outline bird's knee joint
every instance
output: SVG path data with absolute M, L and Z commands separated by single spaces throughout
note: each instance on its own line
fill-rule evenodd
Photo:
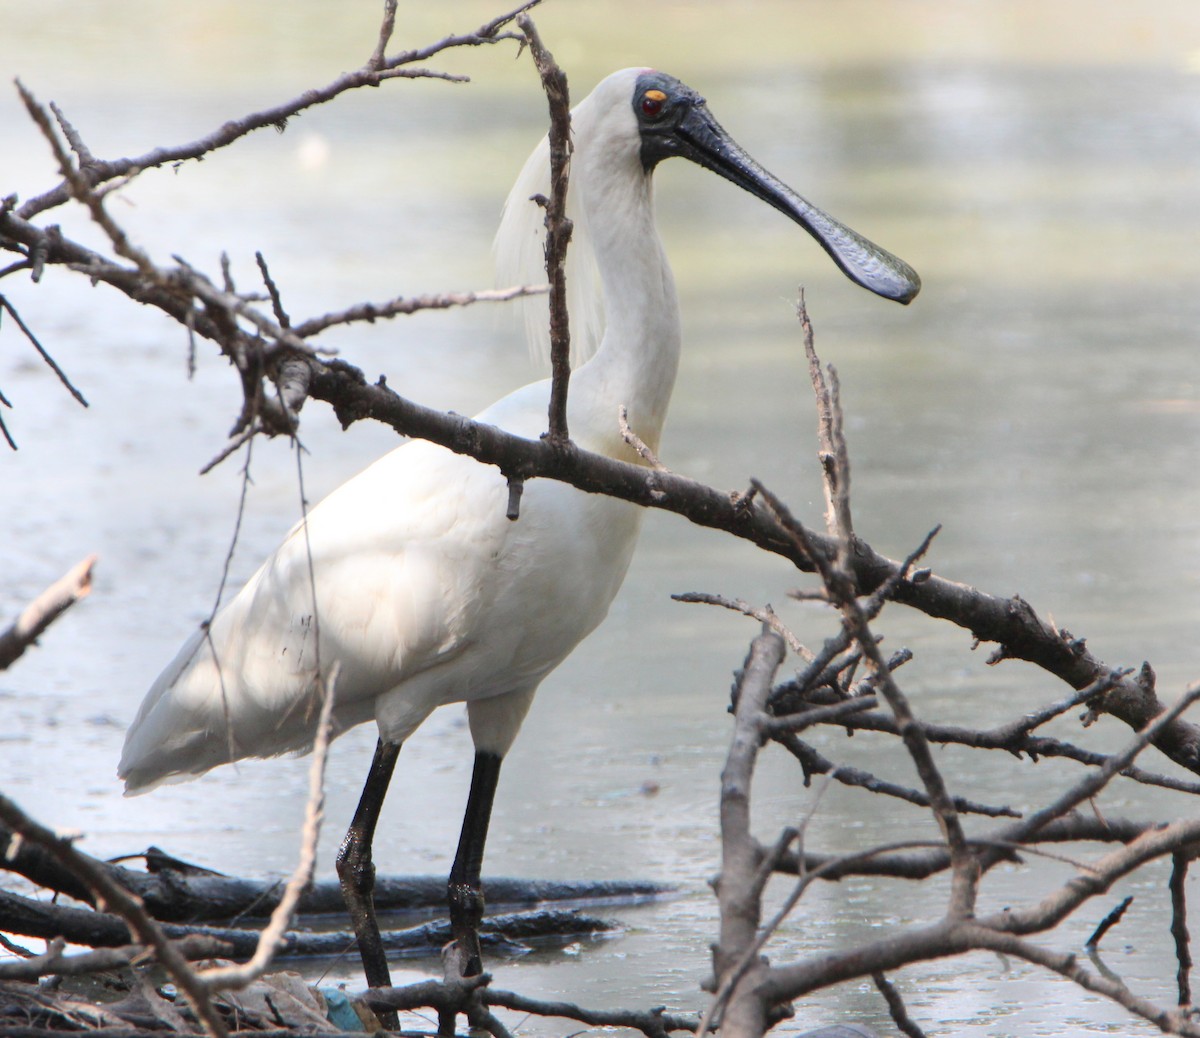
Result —
M 448 887 L 448 902 L 452 920 L 473 927 L 478 925 L 483 918 L 485 899 L 481 889 L 464 883 L 451 882 Z
M 351 887 L 360 894 L 370 893 L 374 887 L 376 874 L 369 845 L 348 835 L 340 847 L 335 864 L 336 870 L 343 888 Z

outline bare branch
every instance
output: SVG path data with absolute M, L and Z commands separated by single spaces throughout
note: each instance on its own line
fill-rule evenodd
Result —
M 363 321 L 372 323 L 376 320 L 432 309 L 444 309 L 469 305 L 479 302 L 504 302 L 530 295 L 544 294 L 549 291 L 549 285 L 527 285 L 501 289 L 396 298 L 382 303 L 360 303 L 341 311 L 305 320 L 293 328 L 294 333 L 301 338 L 311 337 L 332 326 Z
M 278 288 L 271 276 L 265 259 L 260 251 L 256 251 L 255 258 L 271 301 L 274 314 L 281 328 L 287 330 L 291 324 L 289 316 L 284 308 Z M 395 0 L 388 1 L 394 4 Z
M 384 61 L 382 69 L 373 66 L 374 53 L 366 66 L 356 71 L 344 73 L 322 87 L 311 89 L 286 102 L 224 123 L 206 136 L 183 144 L 158 148 L 137 157 L 90 163 L 85 173 L 88 183 L 93 187 L 106 181 L 165 165 L 200 159 L 212 152 L 228 146 L 247 134 L 268 127 L 282 129 L 292 117 L 308 108 L 327 103 L 346 91 L 378 84 L 388 78 L 436 78 L 460 82 L 467 78 L 421 69 L 400 69 L 424 61 L 445 50 L 459 47 L 488 45 L 519 37 L 499 30 L 541 0 L 529 0 L 506 14 L 490 20 L 471 33 L 451 35 L 433 44 L 404 52 Z M 24 203 L 17 212 L 21 219 L 28 220 L 47 210 L 64 204 L 74 193 L 67 182 Z
M 483 1004 L 544 1017 L 555 1017 L 577 1021 L 591 1027 L 620 1027 L 639 1031 L 648 1038 L 664 1038 L 669 1033 L 679 1031 L 696 1032 L 700 1023 L 696 1018 L 667 1014 L 662 1007 L 644 1011 L 619 1009 L 611 1010 L 594 1009 L 563 1001 L 548 1001 L 529 997 L 515 992 L 495 989 L 489 986 L 490 974 L 485 974 L 449 981 L 429 980 L 401 987 L 368 989 L 354 997 L 375 1010 L 411 1010 L 421 1008 L 445 1009 L 455 1013 L 464 1003 L 466 996 L 475 993 Z
M 934 761 L 930 747 L 914 717 L 907 700 L 892 677 L 856 596 L 852 575 L 822 554 L 815 551 L 809 534 L 775 495 L 760 485 L 760 494 L 780 523 L 793 534 L 816 564 L 829 595 L 841 609 L 847 629 L 870 662 L 876 679 L 875 686 L 884 697 L 895 716 L 901 737 L 928 795 L 930 807 L 949 845 L 954 876 L 950 912 L 967 917 L 972 913 L 980 867 L 966 840 L 954 802 Z M 849 531 L 838 529 L 839 541 L 849 542 L 851 535 Z M 853 552 L 838 549 L 837 559 L 848 561 Z M 849 478 L 842 474 L 833 485 L 846 485 Z M 844 512 L 836 506 L 833 513 L 836 521 Z
M 548 100 L 550 115 L 550 197 L 538 200 L 545 210 L 545 260 L 550 289 L 550 333 L 552 376 L 549 410 L 548 440 L 556 447 L 568 442 L 567 397 L 570 375 L 570 332 L 566 293 L 565 261 L 573 227 L 566 215 L 566 202 L 572 144 L 570 134 L 571 122 L 569 92 L 566 76 L 542 42 L 532 19 L 526 14 L 520 14 L 516 21 L 526 38 Z
M 789 648 L 803 659 L 811 661 L 814 657 L 812 652 L 801 643 L 796 636 L 780 619 L 769 604 L 763 607 L 755 607 L 741 599 L 729 599 L 719 595 L 699 592 L 672 593 L 671 600 L 691 604 L 705 604 L 719 606 L 755 619 L 780 635 L 787 643 Z
M 134 263 L 143 275 L 155 281 L 160 280 L 150 259 L 129 240 L 122 228 L 108 214 L 99 195 L 94 191 L 94 185 L 80 167 L 76 166 L 59 139 L 47 112 L 18 79 L 15 84 L 27 111 L 50 145 L 72 196 L 87 207 L 96 223 L 103 229 L 118 254 Z
M 1011 935 L 969 926 L 969 936 L 975 939 L 977 947 L 1023 959 L 1066 977 L 1083 989 L 1104 995 L 1116 1002 L 1135 1015 L 1150 1022 L 1166 1033 L 1198 1038 L 1200 1034 L 1200 1025 L 1193 1022 L 1184 1010 L 1167 1010 L 1131 992 L 1125 985 L 1114 979 L 1093 973 L 1081 966 L 1075 954 L 1053 952 Z
M 50 102 L 49 106 L 71 148 L 77 156 L 80 168 L 94 163 L 96 160 L 76 129 L 68 120 L 59 107 L 54 102 Z
M 773 734 L 779 732 L 789 732 L 794 733 L 817 724 L 838 722 L 850 715 L 873 709 L 878 701 L 872 696 L 863 696 L 851 700 L 820 707 L 816 707 L 794 714 L 769 717 L 765 723 L 765 730 Z M 835 768 L 831 772 L 839 770 Z
M 1178 1004 L 1182 1006 L 1191 1006 L 1190 970 L 1193 965 L 1190 950 L 1190 937 L 1187 924 L 1186 881 L 1191 855 L 1177 852 L 1173 856 L 1169 888 L 1172 913 L 1170 930 L 1176 948 Z
M 0 821 L 24 838 L 35 842 L 74 873 L 93 893 L 99 906 L 109 908 L 118 913 L 141 943 L 153 948 L 159 960 L 187 999 L 211 1038 L 225 1038 L 226 1031 L 205 990 L 177 947 L 166 938 L 161 929 L 146 913 L 139 900 L 116 884 L 105 871 L 93 867 L 87 858 L 76 853 L 69 841 L 60 837 L 28 816 L 8 798 L 0 794 Z
M 841 530 L 847 550 L 853 533 L 849 501 L 849 464 L 843 431 L 836 373 L 833 368 L 829 369 L 829 383 L 825 378 L 814 345 L 813 329 L 806 307 L 803 288 L 800 288 L 796 311 L 801 324 L 804 346 L 818 414 L 818 459 L 821 465 L 826 499 L 826 527 L 831 536 L 836 536 Z
M 394 31 L 397 8 L 397 0 L 385 0 L 385 7 L 378 40 L 372 54 L 368 60 L 366 67 L 375 70 L 382 70 L 385 66 L 386 50 Z
M 84 407 L 89 407 L 88 403 L 81 392 L 74 386 L 64 372 L 49 353 L 45 349 L 31 330 L 22 319 L 19 313 L 8 299 L 0 294 L 0 310 L 7 312 L 39 354 L 75 399 Z M 5 405 L 12 406 L 5 400 Z
M 63 954 L 66 943 L 62 938 L 51 939 L 46 953 L 21 960 L 0 962 L 0 980 L 18 980 L 33 981 L 49 975 L 66 976 L 84 975 L 127 967 L 144 960 L 147 955 L 146 945 L 136 944 L 69 955 Z M 229 953 L 229 945 L 217 939 L 201 935 L 190 935 L 173 942 L 182 957 L 189 961 L 221 957 Z
M 873 982 L 886 1001 L 893 1020 L 901 1031 L 909 1038 L 927 1038 L 922 1030 L 911 1018 L 908 1013 L 900 993 L 881 971 L 872 974 Z
M 776 729 L 773 722 L 770 726 L 772 736 L 799 761 L 806 775 L 836 773 L 836 779 L 843 785 L 861 788 L 869 792 L 893 797 L 924 808 L 932 807 L 930 794 L 882 779 L 865 770 L 846 765 L 836 765 L 809 744 L 799 739 L 790 731 Z M 1020 813 L 1009 806 L 996 806 L 979 803 L 956 795 L 951 798 L 957 812 L 993 816 L 1020 817 Z M 850 724 L 855 711 L 846 709 L 834 723 Z
M 772 968 L 758 985 L 758 994 L 767 1002 L 798 998 L 817 988 L 935 958 L 940 958 L 978 948 L 1005 951 L 1028 958 L 1015 938 L 1052 929 L 1084 903 L 1148 861 L 1171 854 L 1195 842 L 1200 833 L 1200 820 L 1191 819 L 1164 827 L 1151 826 L 1130 843 L 1095 862 L 1033 906 L 1008 908 L 981 919 L 948 917 L 930 926 L 898 929 L 888 939 L 825 954 L 800 963 Z M 1085 979 L 1071 976 L 1079 984 L 1117 998 L 1112 988 L 1090 987 Z M 1200 1035 L 1200 1029 L 1175 1033 Z
M 623 440 L 632 447 L 641 458 L 657 471 L 668 471 L 658 458 L 654 451 L 639 437 L 629 424 L 627 408 L 621 404 L 618 410 L 618 424 Z
M 1042 825 L 1062 817 L 1082 802 L 1094 796 L 1141 753 L 1153 740 L 1156 733 L 1174 721 L 1200 697 L 1200 684 L 1189 688 L 1173 707 L 1164 711 L 1141 731 L 1123 750 L 1112 755 L 1104 764 L 1088 774 L 1046 806 L 1032 813 L 1012 827 L 1008 839 L 1020 841 L 1037 832 Z M 985 853 L 982 866 L 987 867 L 992 858 Z
M 735 691 L 735 728 L 721 778 L 720 815 L 722 850 L 721 874 L 716 887 L 720 911 L 720 937 L 714 948 L 714 973 L 719 983 L 716 997 L 702 1020 L 700 1033 L 705 1033 L 716 1014 L 721 1013 L 721 1033 L 732 1038 L 746 1038 L 764 1033 L 769 1006 L 753 991 L 767 968 L 753 956 L 761 914 L 761 900 L 756 894 L 756 881 L 762 857 L 750 829 L 750 786 L 758 752 L 762 744 L 766 704 L 774 676 L 785 655 L 785 641 L 776 633 L 766 630 L 753 642 Z
M 1119 922 L 1134 899 L 1132 896 L 1127 896 L 1099 923 L 1085 943 L 1085 947 L 1090 951 L 1098 949 L 1100 942 L 1108 931 Z
M 0 671 L 5 670 L 17 660 L 63 612 L 90 593 L 92 585 L 92 571 L 98 556 L 93 554 L 78 563 L 63 576 L 39 594 L 7 629 L 0 633 Z
M 1087 750 L 1064 741 L 1049 737 L 1023 734 L 1022 730 L 1026 719 L 1037 714 L 1019 719 L 1011 724 L 983 730 L 923 721 L 918 721 L 925 735 L 931 742 L 961 745 L 979 749 L 997 750 L 1016 755 L 1027 754 L 1032 761 L 1045 757 L 1068 759 L 1092 767 L 1101 767 L 1111 759 L 1110 755 Z M 1200 782 L 1148 771 L 1135 765 L 1128 765 L 1117 773 L 1138 783 L 1200 795 Z M 846 719 L 843 723 L 847 729 L 899 733 L 895 719 L 881 713 L 866 713 Z M 1111 679 L 1105 676 L 1088 688 L 1109 683 Z M 1046 707 L 1044 713 L 1052 712 L 1062 702 Z

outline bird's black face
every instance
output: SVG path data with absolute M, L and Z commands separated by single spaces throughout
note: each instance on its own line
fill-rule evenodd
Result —
M 809 203 L 759 165 L 729 135 L 709 112 L 704 98 L 672 76 L 650 70 L 637 78 L 632 104 L 641 135 L 641 163 L 648 174 L 663 159 L 679 155 L 708 168 L 781 211 L 813 235 L 844 273 L 852 280 L 878 295 L 904 303 L 910 302 L 920 290 L 920 278 L 909 265 Z
M 678 155 L 701 161 L 690 153 L 690 136 L 686 122 L 698 125 L 705 120 L 696 118 L 695 112 L 700 109 L 710 122 L 704 98 L 675 78 L 659 72 L 651 71 L 643 74 L 637 80 L 633 104 L 642 139 L 641 156 L 644 169 L 649 172 L 663 159 Z

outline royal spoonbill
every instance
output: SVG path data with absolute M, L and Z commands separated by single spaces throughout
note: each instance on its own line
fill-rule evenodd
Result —
M 396 448 L 332 493 L 299 524 L 204 631 L 197 631 L 154 683 L 128 732 L 118 771 L 130 794 L 203 773 L 222 763 L 310 749 L 315 734 L 318 659 L 324 676 L 334 675 L 334 731 L 375 719 L 380 736 L 365 787 L 336 863 L 371 986 L 390 983 L 371 900 L 374 879 L 370 842 L 401 745 L 438 705 L 465 701 L 475 752 L 473 776 L 448 892 L 452 924 L 470 975 L 481 969 L 476 929 L 483 907 L 479 873 L 498 773 L 540 683 L 604 617 L 624 578 L 639 530 L 641 510 L 630 504 L 543 479 L 527 484 L 518 521 L 506 519 L 507 481 L 498 471 L 428 442 L 415 441 Z M 766 201 L 810 232 L 851 279 L 881 296 L 907 304 L 921 285 L 911 267 L 817 209 L 759 166 L 715 121 L 702 97 L 670 75 L 632 68 L 607 77 L 574 110 L 569 210 L 575 221 L 573 300 L 578 308 L 596 276 L 604 331 L 596 351 L 571 377 L 568 416 L 571 435 L 582 448 L 636 462 L 619 430 L 618 408 L 625 405 L 630 426 L 652 449 L 657 447 L 677 369 L 681 333 L 675 286 L 654 222 L 650 176 L 661 159 L 682 155 Z M 530 198 L 549 189 L 548 146 L 544 140 L 528 161 L 508 199 L 497 239 L 497 257 L 528 281 L 539 276 L 521 265 L 540 262 L 542 212 Z M 548 380 L 516 389 L 477 418 L 533 439 L 547 428 Z M 578 309 L 571 316 L 578 336 L 584 321 Z

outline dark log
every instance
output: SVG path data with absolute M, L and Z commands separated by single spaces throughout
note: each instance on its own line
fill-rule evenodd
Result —
M 122 878 L 144 902 L 148 911 L 157 919 L 169 922 L 219 922 L 231 919 L 266 919 L 277 903 L 285 881 L 253 880 L 226 876 L 184 873 L 168 869 L 152 874 L 126 870 Z M 498 908 L 569 902 L 578 905 L 604 903 L 634 903 L 665 895 L 670 888 L 647 882 L 556 882 L 498 877 L 486 879 L 485 886 L 489 907 Z M 446 908 L 447 880 L 440 876 L 383 876 L 376 879 L 374 899 L 378 912 L 399 912 Z M 300 897 L 299 912 L 304 915 L 333 915 L 346 913 L 342 893 L 337 881 L 321 881 Z
M 122 886 L 141 899 L 150 915 L 159 921 L 179 923 L 218 923 L 238 919 L 266 919 L 279 901 L 285 880 L 255 880 L 226 876 L 174 858 L 152 847 L 144 855 L 150 871 L 144 872 L 90 859 Z M 498 877 L 485 880 L 488 903 L 492 909 L 569 903 L 576 908 L 596 904 L 631 904 L 669 895 L 671 887 L 646 881 L 545 881 Z M 24 876 L 33 883 L 91 905 L 91 894 L 71 873 L 31 841 L 23 841 L 10 859 L 11 831 L 0 824 L 0 867 Z M 377 878 L 374 899 L 379 912 L 395 912 L 445 908 L 447 879 L 433 876 L 386 876 Z M 346 911 L 338 882 L 322 880 L 302 896 L 298 911 L 303 915 L 335 915 Z
M 62 906 L 0 891 L 0 931 L 44 939 L 61 937 L 70 943 L 95 947 L 115 947 L 131 944 L 134 939 L 125 923 L 117 916 L 87 909 Z M 484 946 L 495 952 L 514 954 L 528 950 L 520 941 L 577 938 L 614 931 L 615 924 L 571 911 L 543 910 L 530 912 L 489 916 L 483 920 L 481 938 Z M 384 948 L 392 955 L 433 955 L 452 938 L 448 921 L 436 920 L 417 926 L 383 933 Z M 338 956 L 355 947 L 355 935 L 346 931 L 323 932 L 288 931 L 278 956 Z M 184 926 L 167 923 L 162 926 L 164 934 L 174 941 L 194 933 L 224 942 L 230 947 L 229 958 L 246 959 L 254 952 L 259 936 L 257 930 L 206 926 Z

